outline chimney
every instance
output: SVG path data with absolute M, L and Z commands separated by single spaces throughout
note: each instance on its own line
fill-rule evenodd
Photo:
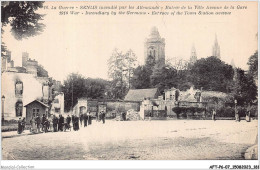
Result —
M 23 52 L 22 55 L 22 67 L 25 67 L 26 69 L 28 58 L 29 58 L 29 54 L 27 52 Z

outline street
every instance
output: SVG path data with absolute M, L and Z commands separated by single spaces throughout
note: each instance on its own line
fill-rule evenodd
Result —
M 94 121 L 92 125 L 85 128 L 81 127 L 79 131 L 49 133 L 45 133 L 30 135 L 17 136 L 9 138 L 2 138 L 2 158 L 5 160 L 88 160 L 215 160 L 244 159 L 243 154 L 249 147 L 255 144 L 258 128 L 258 121 L 254 120 L 250 122 L 243 121 L 239 122 L 228 120 L 220 120 L 216 121 L 208 120 L 180 120 L 158 121 L 119 121 L 107 120 L 105 124 Z

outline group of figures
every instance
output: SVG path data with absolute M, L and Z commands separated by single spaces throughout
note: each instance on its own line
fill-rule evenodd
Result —
M 250 116 L 251 112 L 250 109 L 247 109 L 246 114 L 244 115 L 246 115 L 245 119 L 248 123 L 249 122 L 251 121 L 251 117 Z M 240 122 L 241 118 L 240 119 L 240 115 L 237 109 L 235 109 L 235 120 L 236 122 Z M 217 114 L 216 109 L 213 109 L 212 112 L 212 120 L 216 121 L 216 116 Z
M 78 131 L 80 126 L 84 125 L 84 127 L 88 127 L 87 126 L 92 124 L 92 120 L 93 118 L 90 113 L 89 111 L 88 113 L 80 114 L 80 116 L 74 115 L 70 116 L 69 114 L 65 119 L 60 113 L 59 117 L 52 115 L 47 118 L 47 117 L 44 113 L 42 117 L 41 118 L 38 114 L 30 120 L 30 131 L 33 133 L 37 133 L 46 132 L 44 133 L 51 132 L 55 132 L 62 131 L 71 130 L 72 127 L 74 131 Z M 24 118 L 19 118 L 18 125 L 18 134 L 20 134 L 24 131 L 26 122 Z M 105 112 L 101 111 L 100 114 L 97 114 L 97 121 L 101 121 L 101 119 L 104 125 L 105 121 Z M 72 122 L 72 126 L 71 125 Z

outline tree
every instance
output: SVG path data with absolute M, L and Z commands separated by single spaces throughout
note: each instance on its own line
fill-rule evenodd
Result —
M 160 92 L 162 92 L 166 89 L 168 89 L 172 87 L 176 87 L 177 85 L 177 80 L 176 82 L 177 76 L 177 70 L 170 66 L 166 66 L 162 67 L 161 66 L 159 62 L 155 65 L 153 72 L 151 76 L 151 85 L 158 88 Z
M 5 25 L 10 24 L 11 27 L 11 31 L 13 35 L 17 40 L 22 40 L 20 39 L 31 37 L 39 34 L 44 31 L 43 30 L 45 26 L 41 23 L 39 21 L 43 20 L 44 15 L 34 12 L 43 7 L 43 1 L 12 1 L 6 2 L 6 1 L 1 3 L 1 20 L 2 26 L 7 26 Z
M 39 22 L 39 21 L 43 20 L 43 15 L 36 13 L 38 9 L 43 7 L 43 1 L 5 1 L 1 2 L 1 21 L 2 25 L 1 32 L 3 36 L 4 31 L 3 27 L 7 26 L 9 23 L 11 27 L 12 36 L 13 35 L 15 39 L 20 40 L 37 35 L 38 35 L 44 31 L 45 25 Z M 1 47 L 2 51 L 1 52 L 1 56 L 5 58 L 5 53 L 7 50 L 7 48 L 4 42 L 2 40 Z
M 131 83 L 132 84 L 132 88 L 136 89 L 140 89 L 149 88 L 151 87 L 150 78 L 150 77 L 152 73 L 151 69 L 146 66 L 138 66 L 135 70 L 134 68 L 133 77 Z
M 173 59 L 169 59 L 165 62 L 167 62 L 167 65 L 169 65 L 175 69 L 179 71 L 180 70 L 187 70 L 188 68 L 188 62 L 186 60 L 182 59 L 172 58 Z
M 232 89 L 231 94 L 233 95 L 234 99 L 236 99 L 238 103 L 238 105 L 242 105 L 246 104 L 251 103 L 256 100 L 257 94 L 257 87 L 255 84 L 253 76 L 249 74 L 245 74 L 245 71 L 239 68 L 237 68 L 236 71 L 237 76 L 235 78 L 232 85 Z
M 169 59 L 166 61 L 168 65 L 176 70 L 177 70 L 177 76 L 175 80 L 177 83 L 177 87 L 180 90 L 184 90 L 184 91 L 188 89 L 192 86 L 192 83 L 188 81 L 190 80 L 188 78 L 190 77 L 189 64 L 186 60 L 175 58 L 171 58 L 173 59 Z
M 136 57 L 133 51 L 131 50 L 130 50 L 125 54 L 124 54 L 116 49 L 115 49 L 110 57 L 108 61 L 108 66 L 109 70 L 108 75 L 112 80 L 111 83 L 112 89 L 112 91 L 114 98 L 124 99 L 122 98 L 126 95 L 128 88 L 129 90 L 131 80 L 133 75 L 133 71 L 135 67 L 136 63 Z
M 249 65 L 249 74 L 251 74 L 254 78 L 255 79 L 257 80 L 258 78 L 258 51 L 257 51 L 252 55 L 251 55 L 247 64 Z
M 76 104 L 78 99 L 84 97 L 92 99 L 102 99 L 107 97 L 106 95 L 109 90 L 109 88 L 110 82 L 107 81 L 102 79 L 98 79 L 86 78 L 81 75 L 77 73 L 71 73 L 64 82 L 64 84 L 62 88 L 62 92 L 64 93 L 65 105 L 65 110 L 68 111 Z
M 201 87 L 206 90 L 219 91 L 224 92 L 228 92 L 228 85 L 233 78 L 234 72 L 232 66 L 226 64 L 216 57 L 212 56 L 213 57 L 203 58 L 199 60 L 191 67 L 190 72 L 189 81 L 193 84 L 194 84 L 195 88 L 200 89 Z
M 115 48 L 111 56 L 108 61 L 108 66 L 109 70 L 108 75 L 112 80 L 111 83 L 112 87 L 112 91 L 114 98 L 123 98 L 125 89 L 126 89 L 126 84 L 124 81 L 123 74 L 123 70 L 126 66 L 124 61 L 124 56 L 122 52 L 120 52 L 116 49 Z
M 135 53 L 130 49 L 130 51 L 129 49 L 125 55 L 126 68 L 123 69 L 125 70 L 123 70 L 127 78 L 128 83 L 127 83 L 128 85 L 129 90 L 131 87 L 131 83 L 133 76 L 134 69 L 136 68 L 137 62 L 136 64 L 137 60 Z

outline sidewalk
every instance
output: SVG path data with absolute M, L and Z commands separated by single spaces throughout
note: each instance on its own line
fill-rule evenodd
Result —
M 25 130 L 22 134 L 18 134 L 17 131 L 12 131 L 4 132 L 0 133 L 2 134 L 2 138 L 10 138 L 15 137 L 29 135 L 30 135 L 34 134 L 29 131 L 31 130 Z

